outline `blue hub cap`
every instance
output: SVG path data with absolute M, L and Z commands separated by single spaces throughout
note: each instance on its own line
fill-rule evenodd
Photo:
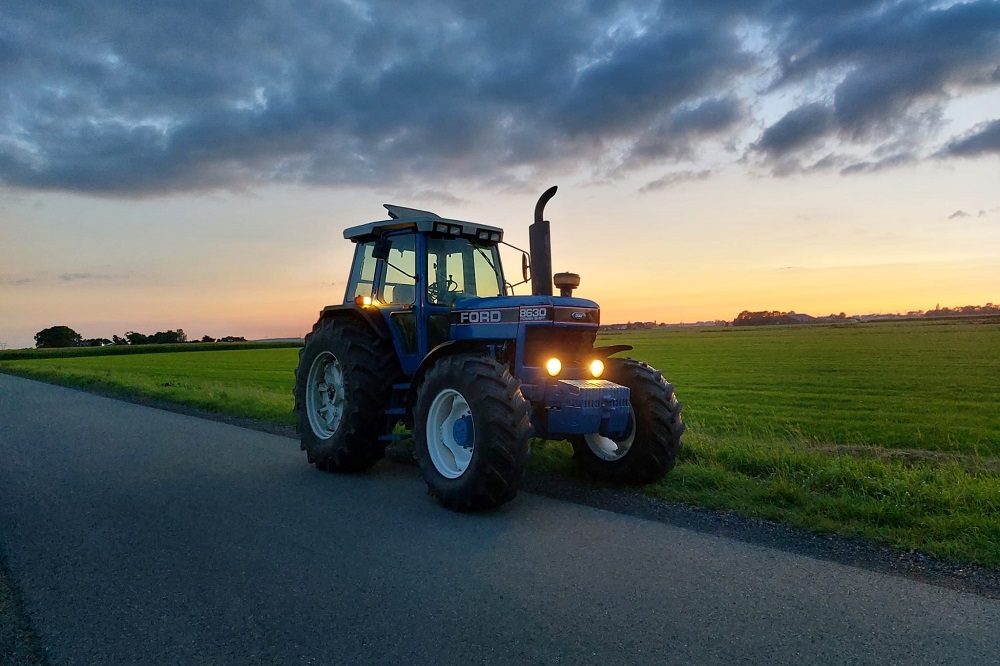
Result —
M 453 437 L 456 444 L 467 449 L 472 449 L 475 439 L 473 419 L 471 415 L 466 415 L 454 421 L 453 430 Z

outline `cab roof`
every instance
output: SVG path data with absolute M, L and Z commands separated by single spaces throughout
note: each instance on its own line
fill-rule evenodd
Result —
M 447 236 L 461 236 L 484 242 L 500 242 L 503 238 L 503 230 L 497 227 L 465 221 L 443 218 L 432 212 L 389 204 L 383 204 L 392 219 L 367 223 L 345 229 L 344 238 L 358 243 L 374 239 L 384 232 L 407 229 L 412 229 L 417 232 L 438 233 Z

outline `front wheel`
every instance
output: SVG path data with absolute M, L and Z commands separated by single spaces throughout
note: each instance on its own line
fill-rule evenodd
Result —
M 651 483 L 660 479 L 673 468 L 681 448 L 681 436 L 685 428 L 681 418 L 681 405 L 674 394 L 673 386 L 661 377 L 660 372 L 643 363 L 629 359 L 610 359 L 605 377 L 630 389 L 630 413 L 628 426 L 625 432 L 617 438 L 606 437 L 596 433 L 575 436 L 570 439 L 574 449 L 574 458 L 586 472 L 597 478 L 610 481 L 633 484 Z
M 415 456 L 429 490 L 445 507 L 458 511 L 479 510 L 494 508 L 516 497 L 529 452 L 529 440 L 533 431 L 529 418 L 530 406 L 521 394 L 519 381 L 513 378 L 506 367 L 488 356 L 473 354 L 458 354 L 441 360 L 428 371 L 418 390 L 414 413 Z

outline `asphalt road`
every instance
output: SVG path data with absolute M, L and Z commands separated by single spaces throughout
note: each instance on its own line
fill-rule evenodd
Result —
M 439 508 L 427 494 L 415 468 L 383 463 L 367 475 L 327 475 L 308 467 L 294 440 L 0 374 L 0 541 L 17 596 L 51 664 L 197 663 L 660 664 L 995 664 L 1000 658 L 1000 601 L 525 493 L 497 513 L 461 516 Z

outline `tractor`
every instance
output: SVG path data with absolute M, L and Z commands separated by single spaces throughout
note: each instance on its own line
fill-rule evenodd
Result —
M 324 307 L 300 351 L 294 392 L 298 431 L 309 462 L 324 471 L 353 472 L 367 469 L 384 457 L 387 446 L 396 439 L 413 436 L 414 456 L 430 492 L 445 507 L 458 511 L 492 509 L 515 497 L 528 459 L 532 438 L 568 440 L 582 469 L 600 479 L 631 484 L 655 482 L 674 467 L 685 428 L 673 386 L 648 364 L 614 355 L 633 349 L 628 345 L 595 346 L 600 319 L 599 304 L 572 295 L 581 278 L 572 272 L 552 275 L 550 222 L 543 219 L 545 206 L 557 190 L 553 186 L 538 199 L 529 231 L 528 253 L 504 242 L 502 228 L 441 217 L 432 212 L 385 204 L 389 219 L 347 228 L 344 237 L 356 244 L 343 304 Z M 499 250 L 501 243 L 521 253 L 522 280 L 512 285 L 503 272 Z M 514 287 L 530 282 L 531 295 L 514 295 Z

